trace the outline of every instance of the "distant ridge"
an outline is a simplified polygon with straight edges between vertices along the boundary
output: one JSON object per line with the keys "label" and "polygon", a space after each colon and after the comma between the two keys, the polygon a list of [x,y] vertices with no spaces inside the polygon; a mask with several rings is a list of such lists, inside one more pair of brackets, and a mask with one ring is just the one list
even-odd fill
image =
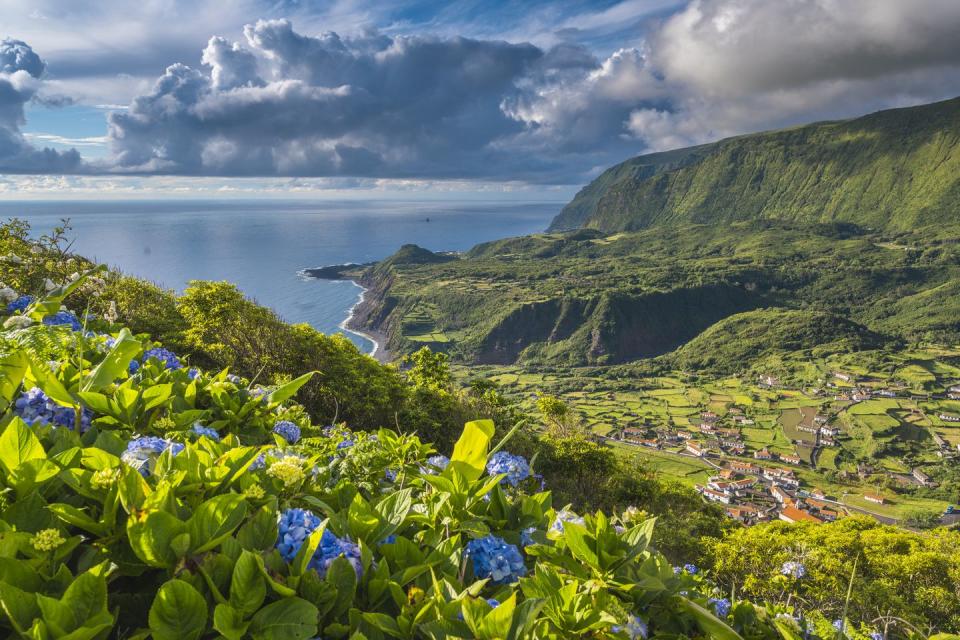
{"label": "distant ridge", "polygon": [[932,104],[882,111],[850,120],[821,122],[783,130],[746,135],[694,147],[639,156],[612,167],[580,191],[551,223],[550,232],[585,227],[610,232],[637,230],[665,224],[716,223],[764,219],[806,223],[848,222],[870,228],[899,230],[960,221],[960,97]]}

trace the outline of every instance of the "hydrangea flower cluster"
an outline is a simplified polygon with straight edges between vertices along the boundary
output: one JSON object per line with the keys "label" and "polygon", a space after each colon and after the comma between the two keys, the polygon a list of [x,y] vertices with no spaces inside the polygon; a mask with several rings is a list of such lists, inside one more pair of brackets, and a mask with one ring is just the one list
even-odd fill
{"label": "hydrangea flower cluster", "polygon": [[[281,513],[278,525],[278,538],[275,546],[286,562],[291,563],[308,537],[321,523],[321,519],[307,509],[291,508]],[[339,538],[326,529],[321,537],[321,542],[308,566],[318,572],[324,578],[330,566],[337,557],[344,557],[350,562],[359,578],[362,574],[359,546],[345,538]]]}
{"label": "hydrangea flower cluster", "polygon": [[183,444],[154,436],[148,436],[134,439],[129,442],[125,451],[120,457],[123,462],[140,472],[143,477],[148,477],[152,472],[158,456],[169,449],[174,457],[184,450]]}
{"label": "hydrangea flower cluster", "polygon": [[534,545],[535,541],[532,534],[536,531],[536,528],[531,526],[522,530],[520,533],[520,544],[524,547]]}
{"label": "hydrangea flower cluster", "polygon": [[273,428],[273,432],[279,435],[290,444],[295,444],[301,439],[301,431],[298,425],[289,420],[282,420],[275,423]]}
{"label": "hydrangea flower cluster", "polygon": [[346,439],[339,442],[336,447],[336,450],[339,451],[355,446],[355,441],[350,439]]}
{"label": "hydrangea flower cluster", "polygon": [[72,331],[78,331],[82,329],[82,325],[76,315],[69,311],[61,310],[54,314],[46,316],[42,319],[43,324],[50,326],[69,326]]}
{"label": "hydrangea flower cluster", "polygon": [[516,546],[508,543],[501,538],[491,534],[483,538],[472,540],[466,544],[466,554],[472,561],[475,575],[481,579],[489,578],[494,584],[506,584],[514,582],[519,578],[525,575],[527,571],[522,555]]}
{"label": "hydrangea flower cluster", "polygon": [[199,423],[195,423],[192,428],[192,432],[199,437],[206,437],[218,442],[220,438],[219,434],[214,428],[206,427]]}
{"label": "hydrangea flower cluster", "polygon": [[724,618],[729,614],[731,607],[731,601],[725,598],[710,598],[708,602],[714,609],[718,617]]}
{"label": "hydrangea flower cluster", "polygon": [[21,295],[7,305],[7,313],[18,313],[22,312],[33,303],[34,297],[30,295]]}
{"label": "hydrangea flower cluster", "polygon": [[136,373],[142,365],[146,363],[151,359],[156,359],[162,363],[164,368],[173,370],[181,368],[181,364],[178,356],[168,349],[161,347],[157,347],[145,351],[139,362],[135,360],[131,361],[129,368],[131,374]]}
{"label": "hydrangea flower cluster", "polygon": [[430,475],[436,475],[440,472],[446,469],[450,462],[450,460],[447,456],[441,455],[434,455],[426,459],[427,467],[421,467],[421,472]]}
{"label": "hydrangea flower cluster", "polygon": [[528,462],[522,456],[514,455],[504,451],[500,451],[491,456],[486,465],[487,472],[491,475],[507,474],[503,481],[515,486],[530,476],[530,468]]}
{"label": "hydrangea flower cluster", "polygon": [[630,640],[646,639],[648,634],[648,625],[638,616],[630,614],[625,625],[617,625],[612,628],[613,633],[626,633]]}
{"label": "hydrangea flower cluster", "polygon": [[803,578],[807,572],[805,566],[801,563],[792,561],[788,561],[782,565],[781,572],[783,575],[798,579]]}
{"label": "hydrangea flower cluster", "polygon": [[686,572],[692,575],[696,575],[699,571],[698,567],[695,565],[689,563],[684,565],[682,569]]}
{"label": "hydrangea flower cluster", "polygon": [[551,525],[550,530],[559,534],[563,534],[564,530],[564,523],[571,522],[583,526],[585,522],[584,518],[579,516],[575,513],[567,509],[563,509],[556,513],[556,517]]}
{"label": "hydrangea flower cluster", "polygon": [[[14,411],[23,421],[32,426],[43,425],[50,425],[72,429],[76,422],[76,413],[74,408],[61,406],[48,397],[40,388],[35,387],[23,393],[15,402]],[[84,432],[90,428],[94,413],[84,407],[81,412],[80,431]]]}

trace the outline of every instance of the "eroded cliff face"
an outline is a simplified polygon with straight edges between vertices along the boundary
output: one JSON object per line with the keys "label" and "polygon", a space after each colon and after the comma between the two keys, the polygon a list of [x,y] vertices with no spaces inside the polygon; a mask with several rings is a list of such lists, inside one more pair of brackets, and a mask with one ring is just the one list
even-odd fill
{"label": "eroded cliff face", "polygon": [[725,317],[762,306],[762,299],[742,288],[728,285],[715,285],[636,295],[621,293],[605,293],[589,299],[555,299],[520,306],[501,321],[485,336],[475,355],[476,363],[505,364],[524,360],[576,364],[609,364],[659,356],[673,350]]}

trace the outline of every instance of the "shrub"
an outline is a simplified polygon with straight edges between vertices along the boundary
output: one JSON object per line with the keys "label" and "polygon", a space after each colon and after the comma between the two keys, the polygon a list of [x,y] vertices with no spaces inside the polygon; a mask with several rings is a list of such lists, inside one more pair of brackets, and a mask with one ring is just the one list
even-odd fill
{"label": "shrub", "polygon": [[[34,638],[313,638],[544,638],[577,637],[636,638],[648,632],[673,637],[737,637],[734,629],[755,638],[796,637],[800,628],[744,601],[729,607],[702,576],[676,570],[650,546],[654,521],[595,514],[561,516],[521,459],[491,453],[495,430],[488,420],[467,423],[444,469],[424,466],[433,449],[416,438],[386,430],[369,433],[313,426],[290,400],[312,374],[270,387],[254,387],[224,370],[211,375],[184,363],[125,330],[99,334],[40,324],[80,282],[40,299],[7,320],[0,369],[0,488],[0,539],[0,625],[7,635]],[[74,414],[74,421],[22,421],[16,399],[33,388]],[[57,333],[58,358],[50,364],[20,339],[37,331]],[[295,422],[302,436],[295,445],[272,430],[282,421]]]}

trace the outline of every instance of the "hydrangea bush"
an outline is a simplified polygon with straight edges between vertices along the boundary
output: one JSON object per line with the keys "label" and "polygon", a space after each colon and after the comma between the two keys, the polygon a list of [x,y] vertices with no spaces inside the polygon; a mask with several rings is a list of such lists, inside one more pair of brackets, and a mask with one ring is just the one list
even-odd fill
{"label": "hydrangea bush", "polygon": [[[323,429],[307,423],[291,399],[310,374],[270,389],[253,390],[226,371],[210,374],[185,367],[180,357],[141,337],[102,323],[86,332],[43,323],[83,277],[13,311],[20,320],[5,326],[0,366],[0,632],[1,636],[41,639],[149,638],[157,639],[460,638],[813,638],[789,608],[769,609],[720,594],[696,568],[677,571],[650,544],[654,521],[599,513],[579,515],[552,504],[550,490],[539,490],[528,461],[506,452],[510,434],[498,439],[491,421],[468,422],[449,457],[411,436],[390,431],[352,432],[344,425]],[[62,332],[73,331],[53,364],[37,355],[37,332]]]}

